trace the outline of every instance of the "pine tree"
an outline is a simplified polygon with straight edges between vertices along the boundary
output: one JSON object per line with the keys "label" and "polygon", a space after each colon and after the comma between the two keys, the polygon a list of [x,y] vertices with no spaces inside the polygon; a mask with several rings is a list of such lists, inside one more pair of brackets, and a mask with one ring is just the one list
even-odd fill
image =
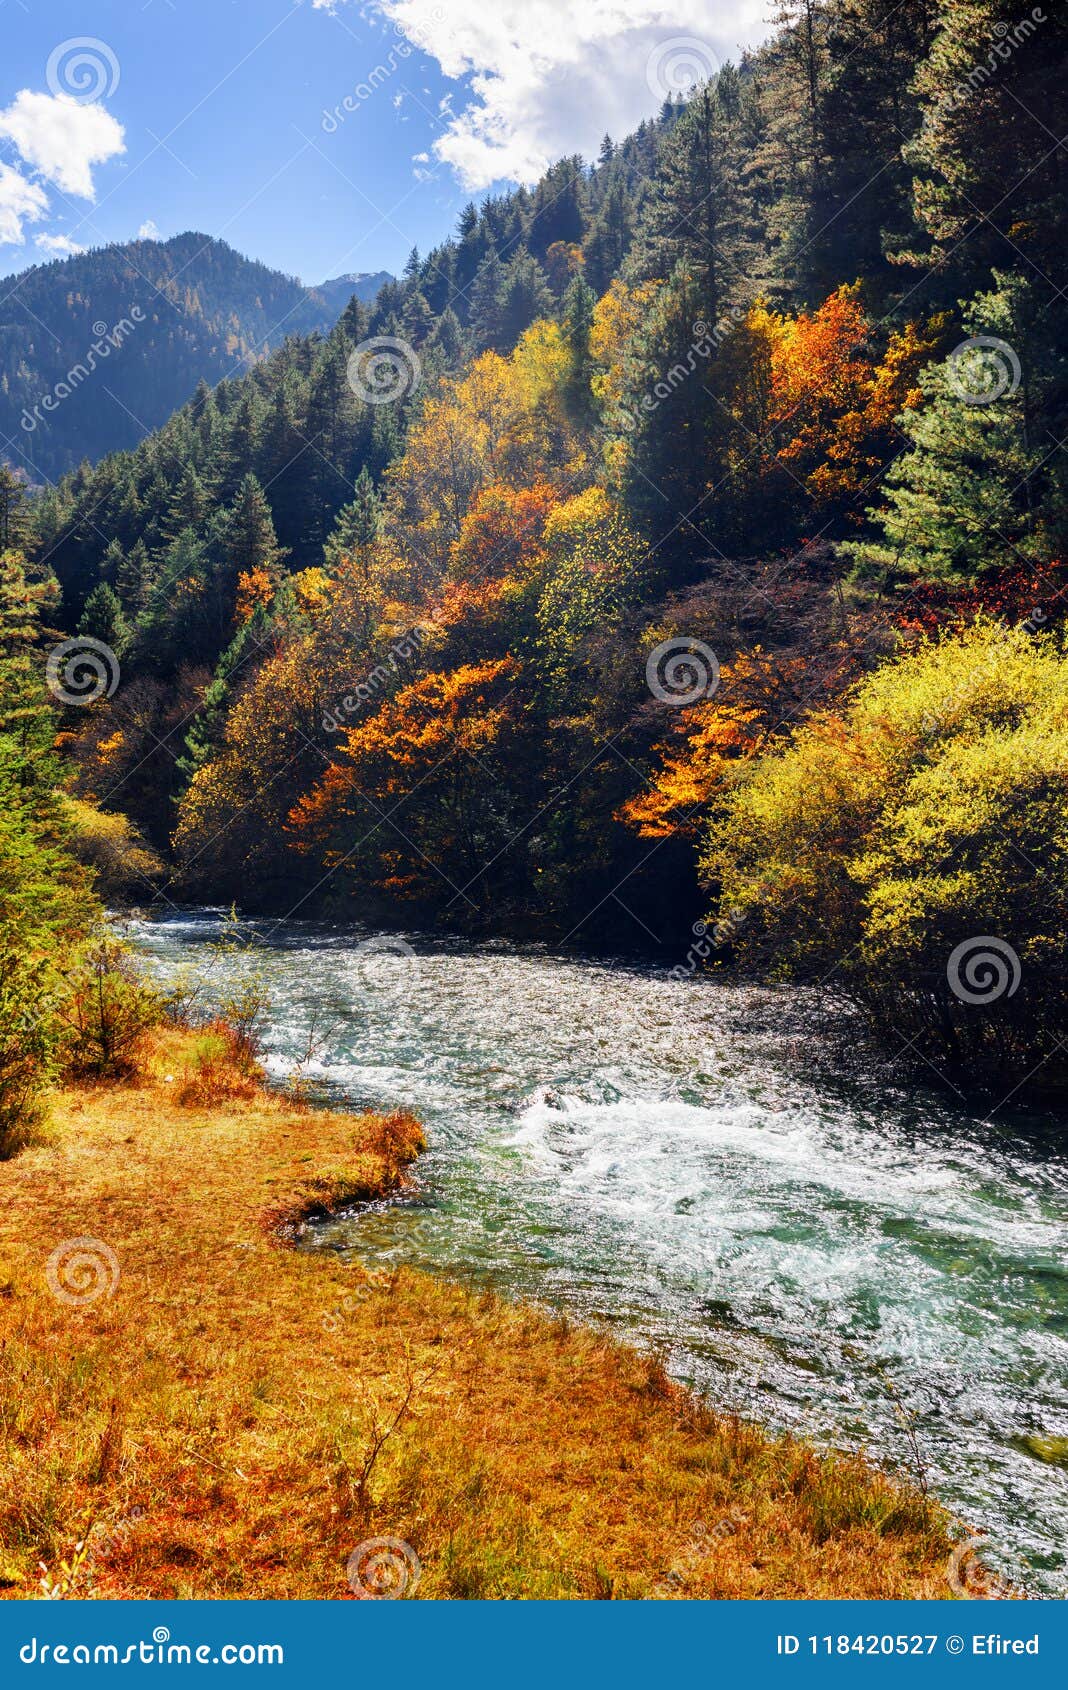
{"label": "pine tree", "polygon": [[564,157],[548,169],[535,188],[526,239],[527,248],[533,257],[543,264],[549,248],[558,242],[580,244],[586,231],[586,183],[581,157]]}
{"label": "pine tree", "polygon": [[730,300],[748,300],[752,293],[741,171],[741,129],[737,75],[726,66],[715,82],[703,86],[688,104],[667,141],[638,244],[635,269],[642,278],[666,280],[676,269],[686,274],[706,323],[715,324]]}
{"label": "pine tree", "polygon": [[58,1009],[64,975],[100,914],[83,872],[66,847],[71,827],[60,791],[62,772],[54,752],[55,725],[39,650],[41,612],[54,602],[54,583],[29,581],[22,556],[13,550],[0,551],[0,1159],[26,1144],[38,1119],[40,1093],[57,1063],[61,1030]]}
{"label": "pine tree", "polygon": [[247,622],[243,624],[219,660],[185,740],[185,755],[178,760],[178,769],[186,785],[198,769],[212,754],[220,740],[235,686],[250,680],[266,648],[273,615],[264,607],[258,604]]}
{"label": "pine tree", "polygon": [[143,610],[150,591],[155,573],[143,541],[139,539],[123,557],[118,565],[115,583],[120,598],[125,608],[136,618]]}
{"label": "pine tree", "polygon": [[915,205],[919,222],[929,238],[927,261],[939,266],[951,257],[959,289],[988,285],[993,268],[1009,268],[1022,256],[1039,272],[1052,277],[1063,256],[1066,223],[1063,142],[1068,126],[1068,80],[1063,73],[1068,50],[1068,11],[1053,5],[1041,22],[1013,0],[955,0],[939,7],[938,30],[915,78],[923,109],[923,123],[906,153],[916,172]]}
{"label": "pine tree", "polygon": [[172,496],[168,500],[164,519],[160,525],[160,533],[163,543],[168,544],[186,527],[201,531],[213,507],[212,497],[204,486],[195,466],[190,464],[184,470]]}
{"label": "pine tree", "polygon": [[868,514],[880,532],[877,538],[846,545],[860,578],[893,585],[914,580],[966,583],[1015,561],[1033,565],[1060,553],[1068,540],[1060,468],[1047,449],[1047,405],[1065,391],[1065,357],[1029,284],[1001,275],[997,292],[980,296],[969,311],[966,324],[972,337],[989,336],[995,345],[958,348],[945,363],[931,367],[919,377],[925,401],[918,410],[906,411],[901,423],[911,449],[896,459],[884,479],[885,503]]}
{"label": "pine tree", "polygon": [[553,297],[543,270],[528,252],[518,252],[505,267],[501,287],[498,322],[498,343],[495,350],[510,352],[526,329],[539,318],[551,315],[554,308]]}
{"label": "pine tree", "polygon": [[405,307],[403,318],[403,337],[414,347],[422,346],[430,334],[434,326],[434,318],[428,301],[421,289],[415,288],[410,294]]}
{"label": "pine tree", "polygon": [[29,523],[29,510],[25,483],[11,471],[5,463],[0,462],[0,553],[20,549],[26,539]]}
{"label": "pine tree", "polygon": [[605,292],[615,276],[619,274],[633,242],[635,225],[632,200],[623,177],[619,175],[613,180],[587,235],[584,250],[587,279],[599,295]]}
{"label": "pine tree", "polygon": [[250,473],[244,477],[232,506],[223,514],[219,534],[219,542],[225,577],[231,592],[235,592],[239,575],[260,571],[276,582],[281,577],[283,561],[288,552],[278,542],[270,507],[257,478]]}
{"label": "pine tree", "polygon": [[480,264],[470,289],[470,322],[473,341],[477,351],[493,350],[500,351],[505,345],[502,327],[503,294],[505,275],[505,268],[495,249],[491,249]]}
{"label": "pine tree", "polygon": [[566,392],[569,409],[576,420],[588,422],[593,412],[591,381],[593,366],[590,351],[590,336],[597,296],[580,276],[575,276],[563,299],[563,324],[570,362]]}
{"label": "pine tree", "polygon": [[354,561],[365,575],[368,570],[369,558],[380,530],[380,499],[365,465],[355,483],[353,499],[340,510],[324,548],[323,563],[328,572],[336,576],[346,561]]}
{"label": "pine tree", "polygon": [[124,612],[122,603],[113,588],[105,582],[101,582],[87,598],[78,625],[78,632],[101,642],[110,648],[119,659],[126,653],[131,641],[131,629]]}
{"label": "pine tree", "polygon": [[213,466],[213,480],[219,500],[226,503],[233,498],[255,457],[259,428],[260,405],[253,389],[249,388],[244,393],[228,417],[222,447]]}
{"label": "pine tree", "polygon": [[933,0],[903,0],[888,9],[883,0],[840,0],[830,11],[824,84],[820,96],[823,154],[819,197],[812,207],[807,251],[799,251],[793,281],[794,294],[808,304],[820,303],[845,278],[862,275],[881,309],[902,285],[901,272],[887,258],[902,249],[912,235],[912,172],[902,153],[919,128],[922,109],[914,84],[917,67],[929,50],[936,26]]}
{"label": "pine tree", "polygon": [[367,305],[353,294],[339,320],[338,327],[345,338],[352,346],[357,346],[369,336],[369,316]]}
{"label": "pine tree", "polygon": [[442,367],[448,373],[458,370],[464,359],[465,339],[459,320],[451,309],[447,307],[438,318],[428,344],[428,351],[437,351],[440,355]]}

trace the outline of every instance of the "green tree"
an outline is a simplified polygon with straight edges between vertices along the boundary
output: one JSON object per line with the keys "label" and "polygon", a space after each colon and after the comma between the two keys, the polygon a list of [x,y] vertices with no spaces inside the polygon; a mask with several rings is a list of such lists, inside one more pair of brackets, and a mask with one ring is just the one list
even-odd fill
{"label": "green tree", "polygon": [[21,555],[10,551],[0,554],[0,1158],[11,1154],[29,1140],[40,1116],[42,1092],[61,1059],[63,980],[99,914],[85,874],[67,849],[69,826],[59,788],[61,771],[52,749],[55,725],[43,677],[43,657],[38,648],[40,614],[54,599],[51,583],[28,580]]}
{"label": "green tree", "polygon": [[280,579],[283,561],[288,552],[278,542],[270,506],[256,477],[249,472],[241,482],[232,506],[223,514],[219,526],[219,545],[223,566],[225,589],[232,597],[236,591],[239,575],[261,571],[276,582]]}
{"label": "green tree", "polygon": [[370,555],[380,531],[380,500],[366,465],[356,480],[353,499],[339,511],[332,530],[324,547],[324,565],[330,573],[337,574],[346,559],[355,562],[365,575],[369,574]]}
{"label": "green tree", "polygon": [[1031,565],[1057,555],[1066,538],[1063,479],[1057,455],[1049,452],[1047,435],[1064,387],[1064,353],[1043,325],[1044,314],[1028,283],[1000,275],[998,292],[980,296],[966,314],[969,337],[943,362],[920,374],[924,403],[900,419],[910,449],[896,459],[884,478],[885,503],[868,513],[878,536],[845,545],[860,578],[893,583],[917,579],[967,582],[1016,558]]}
{"label": "green tree", "polygon": [[130,646],[132,631],[117,593],[105,582],[101,582],[88,597],[78,623],[78,632],[100,641],[109,647],[120,659]]}
{"label": "green tree", "polygon": [[935,266],[951,261],[954,278],[967,289],[987,285],[994,268],[1007,269],[1023,258],[1031,274],[1054,275],[1064,250],[1066,203],[1061,149],[1051,137],[1062,138],[1068,128],[1068,83],[1063,73],[1068,46],[1068,15],[1063,7],[1024,9],[1011,0],[940,0],[937,30],[915,77],[924,121],[905,153],[915,172],[915,209],[928,243],[922,255]]}
{"label": "green tree", "polygon": [[5,463],[0,462],[0,553],[19,549],[25,541],[29,524],[28,500],[25,483],[11,471]]}

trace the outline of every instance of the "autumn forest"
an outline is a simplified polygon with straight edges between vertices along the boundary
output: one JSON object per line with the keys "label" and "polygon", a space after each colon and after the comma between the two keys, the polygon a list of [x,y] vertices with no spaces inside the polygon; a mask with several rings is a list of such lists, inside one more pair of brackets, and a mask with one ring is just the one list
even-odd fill
{"label": "autumn forest", "polygon": [[[0,403],[24,418],[0,453],[0,1289],[14,1336],[0,1345],[10,1498],[0,1502],[0,1591],[22,1595],[382,1595],[344,1562],[368,1543],[399,1543],[399,1593],[445,1596],[945,1596],[999,1594],[1064,1570],[1050,1500],[1068,1462],[1052,1354],[1068,1003],[1068,289],[1065,285],[1068,11],[987,0],[779,0],[764,44],[650,100],[645,123],[464,208],[454,232],[404,266],[308,288],[201,236],[141,239],[26,272],[35,311],[59,310],[77,343],[103,311],[129,325],[103,354],[152,426],[113,415],[91,450],[99,369],[45,405],[34,328],[0,329]],[[1004,1585],[957,1589],[948,1508],[1005,1526]],[[94,1248],[92,1297],[44,1283],[40,1260],[63,1231]],[[724,1525],[720,1548],[661,1566],[670,1513]],[[354,1409],[354,1353],[381,1394]],[[105,1498],[111,1550],[87,1551]],[[319,1014],[344,1023],[333,1056]],[[375,972],[391,945],[400,985]]]}

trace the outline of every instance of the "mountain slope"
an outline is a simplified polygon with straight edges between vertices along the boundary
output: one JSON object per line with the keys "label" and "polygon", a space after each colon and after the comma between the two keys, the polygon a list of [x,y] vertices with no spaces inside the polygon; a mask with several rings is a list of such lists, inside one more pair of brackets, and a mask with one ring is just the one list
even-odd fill
{"label": "mountain slope", "polygon": [[380,289],[394,279],[389,272],[380,271],[372,273],[350,273],[326,280],[316,285],[313,291],[324,299],[332,310],[334,318],[339,317],[353,295],[366,304],[374,299]]}
{"label": "mountain slope", "polygon": [[317,291],[238,253],[224,242],[190,231],[167,241],[143,240],[114,245],[30,269],[0,285],[0,455],[38,484],[56,478],[83,461],[133,446],[189,399],[201,377],[211,384],[258,361],[289,334],[329,330],[354,292],[376,291],[381,277],[341,277]]}

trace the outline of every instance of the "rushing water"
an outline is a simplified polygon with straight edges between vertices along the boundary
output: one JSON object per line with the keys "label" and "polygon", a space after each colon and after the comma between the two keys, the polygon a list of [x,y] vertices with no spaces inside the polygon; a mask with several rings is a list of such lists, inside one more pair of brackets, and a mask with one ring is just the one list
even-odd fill
{"label": "rushing water", "polygon": [[[386,939],[308,923],[253,924],[270,957],[269,1063],[281,1075],[298,1063],[331,1094],[360,1106],[411,1108],[428,1126],[415,1200],[315,1228],[313,1247],[350,1250],[371,1264],[405,1261],[477,1280],[611,1325],[619,1335],[662,1348],[671,1371],[705,1389],[715,1402],[826,1444],[868,1449],[880,1462],[905,1469],[913,1461],[907,1419],[934,1491],[989,1538],[983,1554],[1036,1594],[1064,1595],[1068,1504],[1068,1282],[1068,1153],[1054,1122],[985,1123],[935,1097],[814,1071],[818,1032],[804,994],[673,980],[664,972],[490,944]],[[215,957],[203,946],[219,932],[217,911],[135,924],[134,937],[166,977]],[[255,964],[243,958],[211,962],[206,981]]]}

